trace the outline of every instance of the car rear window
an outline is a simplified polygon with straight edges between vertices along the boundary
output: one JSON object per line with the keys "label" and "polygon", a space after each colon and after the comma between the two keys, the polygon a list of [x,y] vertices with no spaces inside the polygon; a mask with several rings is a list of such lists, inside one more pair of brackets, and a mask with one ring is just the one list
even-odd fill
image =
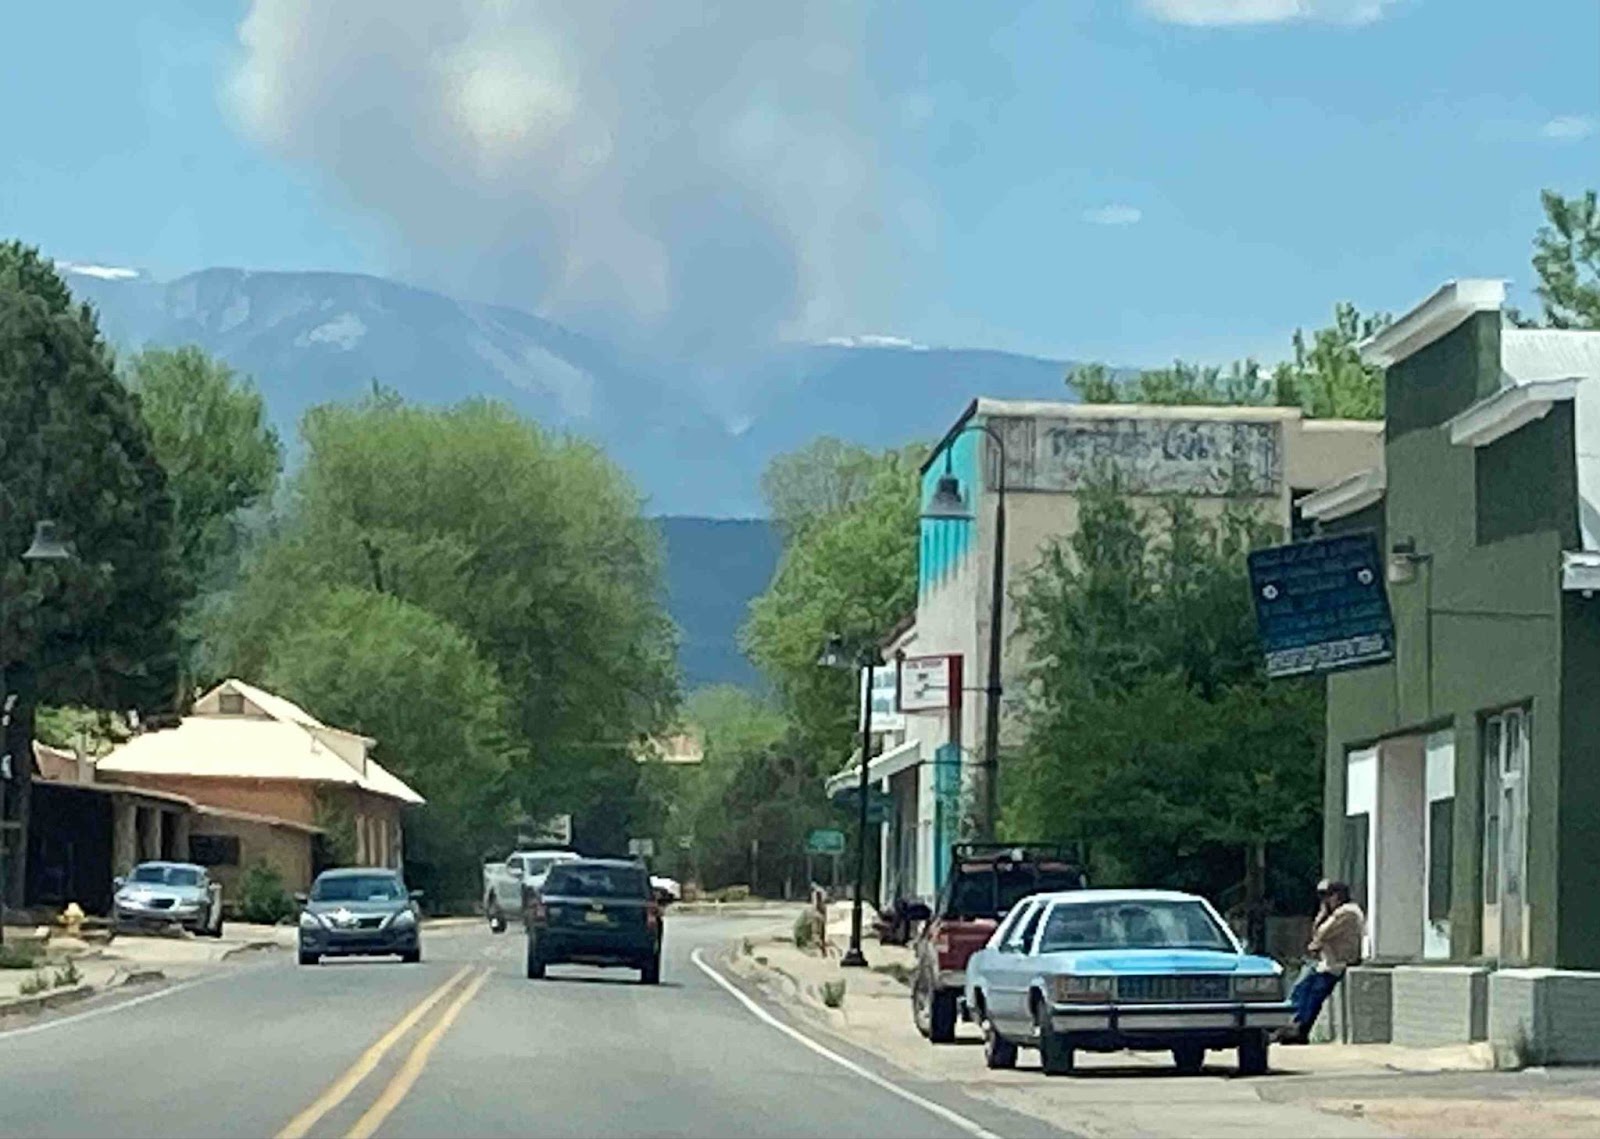
{"label": "car rear window", "polygon": [[997,917],[1011,910],[1025,898],[1037,893],[1081,889],[1083,879],[1077,869],[1065,863],[1001,862],[970,861],[961,864],[951,888],[948,916],[959,918]]}
{"label": "car rear window", "polygon": [[645,897],[648,893],[645,875],[641,869],[630,867],[592,866],[577,866],[569,864],[558,864],[552,867],[545,882],[544,893],[554,896],[591,897]]}

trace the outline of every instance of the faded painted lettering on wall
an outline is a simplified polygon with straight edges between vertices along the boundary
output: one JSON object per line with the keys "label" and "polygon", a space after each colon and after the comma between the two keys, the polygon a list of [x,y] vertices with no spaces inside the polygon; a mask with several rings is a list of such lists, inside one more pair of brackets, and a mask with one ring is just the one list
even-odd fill
{"label": "faded painted lettering on wall", "polygon": [[993,424],[1004,432],[1008,459],[1007,484],[1018,490],[1079,491],[1100,467],[1115,466],[1130,480],[1134,491],[1155,494],[1274,496],[1279,493],[1282,475],[1280,428],[1277,423],[1077,417],[996,420]]}

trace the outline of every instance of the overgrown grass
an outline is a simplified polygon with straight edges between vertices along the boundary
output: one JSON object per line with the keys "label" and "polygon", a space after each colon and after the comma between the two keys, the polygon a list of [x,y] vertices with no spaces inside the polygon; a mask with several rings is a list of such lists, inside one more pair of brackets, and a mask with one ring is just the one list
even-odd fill
{"label": "overgrown grass", "polygon": [[845,980],[825,981],[821,987],[821,997],[824,1004],[827,1008],[834,1009],[840,1008],[844,1004],[847,986]]}
{"label": "overgrown grass", "polygon": [[19,986],[19,993],[23,996],[29,996],[39,994],[48,991],[51,987],[51,983],[47,974],[42,970],[37,970],[24,979]]}
{"label": "overgrown grass", "polygon": [[84,977],[75,962],[69,959],[54,971],[53,982],[54,987],[68,987],[78,985]]}

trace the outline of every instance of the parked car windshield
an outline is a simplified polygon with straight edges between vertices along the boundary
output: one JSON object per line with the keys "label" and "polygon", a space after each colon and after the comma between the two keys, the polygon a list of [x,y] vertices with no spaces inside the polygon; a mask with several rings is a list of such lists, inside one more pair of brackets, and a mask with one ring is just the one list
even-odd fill
{"label": "parked car windshield", "polygon": [[1075,889],[1082,885],[1081,876],[1076,869],[1061,863],[972,862],[963,864],[958,870],[951,894],[948,916],[959,918],[997,917],[1009,911],[1025,898],[1036,893]]}
{"label": "parked car windshield", "polygon": [[397,900],[405,896],[400,882],[394,875],[344,875],[319,879],[314,886],[311,897],[315,901],[378,901]]}
{"label": "parked car windshield", "polygon": [[140,883],[190,887],[200,885],[201,873],[193,868],[185,867],[151,866],[137,866],[132,873],[131,880]]}
{"label": "parked car windshield", "polygon": [[644,871],[630,867],[590,866],[576,866],[568,864],[552,867],[543,892],[553,896],[592,897],[643,897],[648,893]]}
{"label": "parked car windshield", "polygon": [[1048,917],[1039,944],[1039,952],[1120,949],[1205,949],[1232,952],[1237,948],[1205,906],[1197,901],[1121,901],[1117,902],[1067,903],[1057,905]]}

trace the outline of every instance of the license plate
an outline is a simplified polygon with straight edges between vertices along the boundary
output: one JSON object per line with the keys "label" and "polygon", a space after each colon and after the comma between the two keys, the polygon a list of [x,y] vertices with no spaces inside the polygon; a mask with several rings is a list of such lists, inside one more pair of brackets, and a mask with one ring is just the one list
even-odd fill
{"label": "license plate", "polygon": [[585,914],[585,920],[590,923],[603,925],[610,924],[611,920],[610,916],[604,912],[598,912],[592,911]]}

